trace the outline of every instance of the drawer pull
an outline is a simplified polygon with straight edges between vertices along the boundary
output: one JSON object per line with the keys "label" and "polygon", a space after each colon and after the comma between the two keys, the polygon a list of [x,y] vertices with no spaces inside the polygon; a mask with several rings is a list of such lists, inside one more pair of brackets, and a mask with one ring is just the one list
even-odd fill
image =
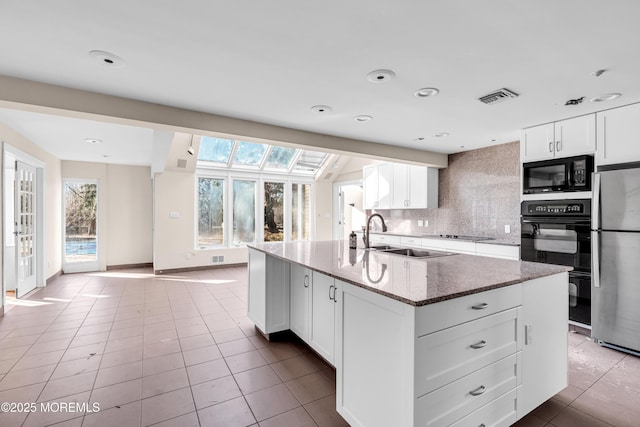
{"label": "drawer pull", "polygon": [[481,386],[469,392],[472,396],[478,396],[484,393],[486,390],[485,386]]}
{"label": "drawer pull", "polygon": [[329,299],[332,300],[333,300],[333,298],[331,292],[331,291],[334,287],[332,284],[329,288]]}
{"label": "drawer pull", "polygon": [[470,347],[474,349],[479,349],[485,347],[487,344],[488,343],[484,340],[483,340],[471,345]]}
{"label": "drawer pull", "polygon": [[482,303],[471,306],[473,307],[471,308],[475,310],[480,310],[485,309],[489,306],[488,305],[487,303]]}
{"label": "drawer pull", "polygon": [[481,424],[477,427],[486,427],[484,423],[482,424]]}

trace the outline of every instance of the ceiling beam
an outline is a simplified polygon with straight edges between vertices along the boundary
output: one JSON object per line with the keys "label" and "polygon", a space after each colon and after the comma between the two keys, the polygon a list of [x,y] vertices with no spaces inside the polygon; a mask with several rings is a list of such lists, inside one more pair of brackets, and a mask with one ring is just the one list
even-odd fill
{"label": "ceiling beam", "polygon": [[250,141],[293,146],[341,154],[385,160],[400,160],[406,162],[442,168],[448,166],[446,154],[431,152],[396,146],[340,137],[288,128],[152,103],[48,84],[5,76],[0,76],[0,107],[102,121],[189,133],[196,133]]}

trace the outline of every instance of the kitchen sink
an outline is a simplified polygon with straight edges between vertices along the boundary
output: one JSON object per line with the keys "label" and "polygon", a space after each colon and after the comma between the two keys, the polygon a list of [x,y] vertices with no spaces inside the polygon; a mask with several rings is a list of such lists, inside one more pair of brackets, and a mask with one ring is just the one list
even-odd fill
{"label": "kitchen sink", "polygon": [[445,256],[453,255],[455,253],[430,250],[423,250],[419,249],[407,248],[396,247],[385,245],[379,246],[373,246],[368,249],[373,250],[380,252],[383,252],[388,254],[399,255],[415,258],[427,258]]}

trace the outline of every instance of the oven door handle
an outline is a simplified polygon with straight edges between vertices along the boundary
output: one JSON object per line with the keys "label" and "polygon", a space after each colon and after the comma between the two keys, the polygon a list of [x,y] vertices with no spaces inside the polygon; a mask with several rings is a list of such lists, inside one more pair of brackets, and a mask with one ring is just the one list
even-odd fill
{"label": "oven door handle", "polygon": [[590,218],[577,218],[555,217],[522,217],[522,223],[529,224],[567,224],[586,225],[590,225]]}
{"label": "oven door handle", "polygon": [[593,287],[600,288],[600,262],[599,258],[600,252],[599,235],[600,231],[591,231],[592,239],[592,279]]}

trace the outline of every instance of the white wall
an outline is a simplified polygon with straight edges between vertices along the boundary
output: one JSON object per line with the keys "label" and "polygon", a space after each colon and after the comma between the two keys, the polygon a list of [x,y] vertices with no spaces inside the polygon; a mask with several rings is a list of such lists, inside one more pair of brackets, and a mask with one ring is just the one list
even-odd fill
{"label": "white wall", "polygon": [[152,188],[150,176],[150,167],[138,166],[111,165],[99,163],[68,161],[62,161],[62,177],[73,179],[92,179],[98,181],[98,246],[100,270],[104,271],[109,266],[148,263],[152,262]]}
{"label": "white wall", "polygon": [[[154,267],[156,271],[212,265],[211,260],[212,255],[225,255],[225,260],[223,264],[247,263],[248,253],[247,248],[229,248],[200,250],[195,248],[195,177],[194,173],[172,172],[165,172],[155,176],[154,191],[155,225],[154,256]],[[170,212],[177,212],[178,218],[170,218]]]}

